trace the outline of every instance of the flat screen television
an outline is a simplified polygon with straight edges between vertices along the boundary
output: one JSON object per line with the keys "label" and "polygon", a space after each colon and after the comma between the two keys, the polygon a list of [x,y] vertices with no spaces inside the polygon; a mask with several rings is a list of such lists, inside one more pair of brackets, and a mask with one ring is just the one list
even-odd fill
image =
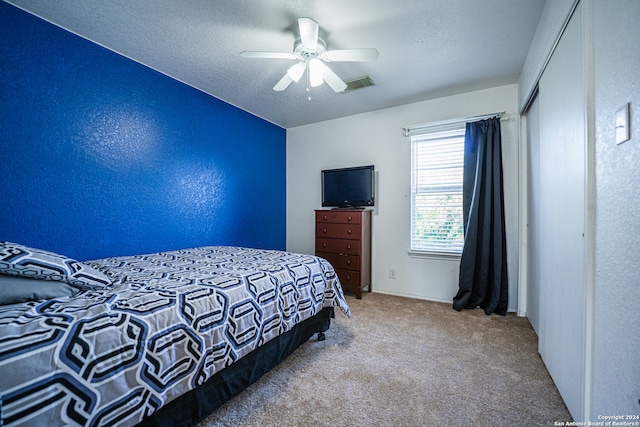
{"label": "flat screen television", "polygon": [[375,201],[374,192],[374,180],[375,172],[374,165],[364,166],[336,169],[321,170],[322,192],[322,207],[353,208],[359,208],[373,206]]}

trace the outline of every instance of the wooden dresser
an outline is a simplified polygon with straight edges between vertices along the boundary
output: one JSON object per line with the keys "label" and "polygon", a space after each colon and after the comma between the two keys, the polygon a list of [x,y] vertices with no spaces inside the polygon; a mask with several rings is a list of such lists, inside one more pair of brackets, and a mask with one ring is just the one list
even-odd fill
{"label": "wooden dresser", "polygon": [[354,293],[358,299],[362,299],[362,292],[366,287],[371,292],[371,210],[345,209],[337,209],[335,210],[316,210],[316,235],[315,254],[330,262],[336,270],[344,291]]}

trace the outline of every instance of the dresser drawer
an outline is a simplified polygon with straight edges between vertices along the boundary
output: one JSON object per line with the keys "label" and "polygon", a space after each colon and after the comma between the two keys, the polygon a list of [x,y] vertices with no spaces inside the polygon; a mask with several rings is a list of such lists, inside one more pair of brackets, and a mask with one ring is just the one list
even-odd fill
{"label": "dresser drawer", "polygon": [[316,247],[315,249],[316,253],[322,252],[350,254],[353,255],[360,255],[361,242],[357,240],[342,240],[326,238],[316,238]]}
{"label": "dresser drawer", "polygon": [[330,253],[316,252],[316,256],[317,255],[325,259],[331,263],[334,269],[353,270],[359,271],[361,263],[360,260],[360,256],[356,255],[349,255],[341,253]]}
{"label": "dresser drawer", "polygon": [[345,239],[354,239],[359,240],[361,236],[361,229],[359,224],[353,225],[349,224],[327,223],[318,223],[316,226],[316,236],[321,237]]}
{"label": "dresser drawer", "polygon": [[352,212],[326,210],[324,211],[316,211],[316,222],[319,223],[329,222],[334,223],[347,223],[360,224],[361,220],[360,221],[361,216],[359,211],[356,213]]}
{"label": "dresser drawer", "polygon": [[360,277],[360,273],[357,271],[339,269],[335,269],[340,281],[343,288],[361,288]]}

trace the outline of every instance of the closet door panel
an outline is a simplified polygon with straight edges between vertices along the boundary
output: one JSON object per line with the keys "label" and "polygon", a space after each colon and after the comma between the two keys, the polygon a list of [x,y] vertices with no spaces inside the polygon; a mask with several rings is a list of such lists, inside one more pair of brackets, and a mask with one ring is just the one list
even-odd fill
{"label": "closet door panel", "polygon": [[584,410],[585,362],[585,316],[586,290],[585,245],[585,193],[586,189],[585,158],[586,141],[585,136],[585,90],[583,62],[581,6],[577,8],[563,35],[539,83],[539,109],[540,131],[539,162],[540,175],[539,228],[539,276],[540,288],[539,351],[570,412],[575,419],[582,419]]}
{"label": "closet door panel", "polygon": [[540,151],[539,120],[539,102],[537,98],[532,103],[527,113],[526,123],[527,135],[527,198],[527,282],[526,316],[536,332],[540,335],[540,249],[542,245],[540,238],[540,228],[541,224],[540,211],[540,202],[541,198],[540,187]]}

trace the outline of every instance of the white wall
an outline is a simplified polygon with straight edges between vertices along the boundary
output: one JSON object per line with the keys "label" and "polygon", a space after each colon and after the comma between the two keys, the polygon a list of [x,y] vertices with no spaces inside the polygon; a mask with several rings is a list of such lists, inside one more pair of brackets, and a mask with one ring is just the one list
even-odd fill
{"label": "white wall", "polygon": [[[595,181],[596,185],[595,292],[593,359],[593,402],[592,418],[602,414],[640,414],[640,259],[638,248],[640,237],[640,31],[637,26],[640,21],[640,0],[616,0],[614,8],[609,0],[593,0],[593,61],[595,116]],[[619,145],[615,143],[615,112],[626,103],[631,103],[631,140]]]}
{"label": "white wall", "polygon": [[[287,250],[305,253],[314,253],[314,209],[320,208],[320,173],[322,169],[372,164],[376,166],[377,194],[372,227],[372,279],[373,291],[450,303],[457,291],[459,260],[425,259],[408,256],[410,231],[410,140],[402,135],[403,126],[505,111],[512,115],[510,120],[501,122],[502,132],[509,281],[509,311],[516,311],[518,282],[518,119],[513,115],[517,110],[517,85],[508,85],[343,118],[289,129],[287,131]],[[389,268],[397,268],[397,279],[389,279]]]}

